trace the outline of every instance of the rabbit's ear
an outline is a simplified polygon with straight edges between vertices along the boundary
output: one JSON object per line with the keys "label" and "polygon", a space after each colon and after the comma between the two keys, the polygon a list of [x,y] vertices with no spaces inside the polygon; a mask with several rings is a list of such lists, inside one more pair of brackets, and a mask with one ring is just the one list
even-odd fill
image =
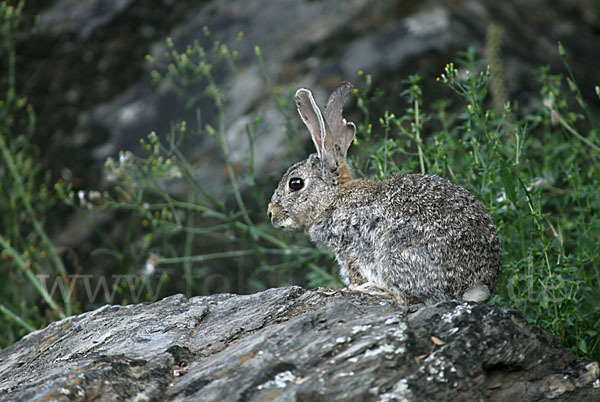
{"label": "rabbit's ear", "polygon": [[333,152],[333,145],[332,138],[328,135],[329,131],[325,120],[310,90],[302,88],[297,90],[295,97],[296,105],[299,113],[303,121],[309,130],[319,157],[324,165],[333,171],[337,168]]}
{"label": "rabbit's ear", "polygon": [[342,113],[343,107],[349,93],[353,86],[350,82],[345,81],[338,85],[331,95],[325,107],[325,120],[326,124],[330,130],[332,140],[335,145],[337,157],[344,162],[346,158],[347,151],[355,137],[356,131],[356,127],[353,122],[348,122],[343,118]]}

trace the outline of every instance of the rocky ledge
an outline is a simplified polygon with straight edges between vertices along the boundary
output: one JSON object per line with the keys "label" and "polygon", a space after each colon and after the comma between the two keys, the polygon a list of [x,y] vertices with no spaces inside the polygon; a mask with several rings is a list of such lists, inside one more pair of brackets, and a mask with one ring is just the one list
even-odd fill
{"label": "rocky ledge", "polygon": [[122,400],[285,401],[308,400],[348,401],[441,400],[543,400],[600,401],[599,363],[574,356],[544,330],[528,325],[520,312],[487,304],[446,302],[431,306],[397,306],[383,299],[356,293],[305,290],[299,287],[284,287],[249,295],[222,294],[188,299],[178,294],[154,303],[125,306],[110,306],[59,321],[31,334],[0,352],[0,399],[24,401],[47,400]]}

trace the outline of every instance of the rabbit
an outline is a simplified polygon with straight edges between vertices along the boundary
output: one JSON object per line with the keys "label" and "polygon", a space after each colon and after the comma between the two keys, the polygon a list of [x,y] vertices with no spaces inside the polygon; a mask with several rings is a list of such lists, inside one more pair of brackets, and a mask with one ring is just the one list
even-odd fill
{"label": "rabbit", "polygon": [[268,206],[267,214],[275,228],[303,231],[316,246],[329,248],[337,260],[342,281],[351,290],[390,296],[400,304],[432,303],[452,299],[459,299],[480,302],[487,300],[495,290],[502,261],[501,241],[491,218],[479,201],[465,189],[441,177],[431,174],[404,174],[382,181],[366,179],[353,179],[346,158],[347,152],[355,137],[356,126],[342,117],[342,108],[352,87],[349,82],[343,82],[332,93],[322,114],[310,90],[303,88],[296,90],[295,101],[300,117],[310,132],[316,151],[306,159],[291,166],[283,176],[276,189]]}

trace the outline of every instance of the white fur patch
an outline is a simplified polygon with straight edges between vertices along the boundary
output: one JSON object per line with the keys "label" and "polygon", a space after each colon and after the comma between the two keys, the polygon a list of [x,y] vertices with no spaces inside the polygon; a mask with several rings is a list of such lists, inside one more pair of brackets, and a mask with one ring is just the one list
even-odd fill
{"label": "white fur patch", "polygon": [[349,286],[350,282],[344,262],[338,255],[335,256],[337,263],[338,261],[339,269],[339,274],[344,285]]}
{"label": "white fur patch", "polygon": [[294,226],[294,224],[293,220],[289,217],[288,217],[283,220],[276,222],[273,223],[274,226],[278,228],[283,229],[289,228]]}
{"label": "white fur patch", "polygon": [[490,293],[489,289],[486,285],[482,284],[477,284],[472,287],[465,292],[462,297],[463,300],[467,301],[482,302],[486,300],[490,297]]}

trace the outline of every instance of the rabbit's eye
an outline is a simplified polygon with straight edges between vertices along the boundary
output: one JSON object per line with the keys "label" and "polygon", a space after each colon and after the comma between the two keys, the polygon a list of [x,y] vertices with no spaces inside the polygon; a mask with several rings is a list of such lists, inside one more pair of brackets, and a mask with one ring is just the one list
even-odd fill
{"label": "rabbit's eye", "polygon": [[296,191],[301,190],[304,186],[304,180],[300,178],[291,178],[288,183],[290,191]]}

